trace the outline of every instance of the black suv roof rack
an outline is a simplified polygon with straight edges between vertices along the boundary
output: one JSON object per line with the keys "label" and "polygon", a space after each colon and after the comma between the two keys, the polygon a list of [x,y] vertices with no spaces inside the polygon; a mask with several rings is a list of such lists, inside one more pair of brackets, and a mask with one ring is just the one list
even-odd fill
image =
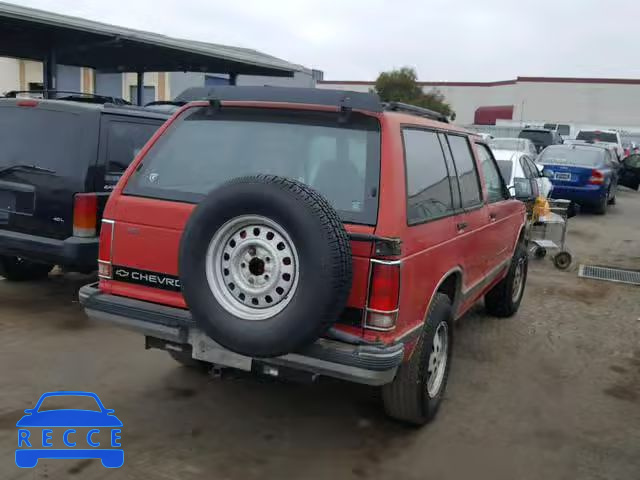
{"label": "black suv roof rack", "polygon": [[408,104],[399,102],[387,102],[382,104],[385,111],[393,111],[407,113],[442,122],[449,123],[448,118],[444,114],[429,109]]}
{"label": "black suv roof rack", "polygon": [[[83,92],[59,90],[49,90],[43,89],[41,90],[16,90],[10,91],[5,94],[5,98],[17,98],[19,95],[24,94],[49,96],[49,99],[58,100],[73,101],[85,103],[103,104],[110,103],[116,105],[131,105],[131,103],[119,97],[101,95]],[[54,98],[50,98],[53,94]]]}

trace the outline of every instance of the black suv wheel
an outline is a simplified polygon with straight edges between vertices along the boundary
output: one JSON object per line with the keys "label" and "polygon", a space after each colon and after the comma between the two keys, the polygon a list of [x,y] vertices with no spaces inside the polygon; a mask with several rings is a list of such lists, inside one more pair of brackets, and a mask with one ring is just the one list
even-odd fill
{"label": "black suv wheel", "polygon": [[53,269],[53,265],[47,264],[36,263],[17,257],[0,256],[0,275],[11,281],[19,281],[40,280],[46,278],[51,270]]}

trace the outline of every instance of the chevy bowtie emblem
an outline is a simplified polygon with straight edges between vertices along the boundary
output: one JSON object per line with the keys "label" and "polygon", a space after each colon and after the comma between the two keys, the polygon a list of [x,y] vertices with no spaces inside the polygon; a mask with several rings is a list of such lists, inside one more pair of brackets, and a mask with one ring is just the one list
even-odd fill
{"label": "chevy bowtie emblem", "polygon": [[115,275],[119,277],[129,278],[130,272],[127,271],[122,269],[118,269],[115,271]]}

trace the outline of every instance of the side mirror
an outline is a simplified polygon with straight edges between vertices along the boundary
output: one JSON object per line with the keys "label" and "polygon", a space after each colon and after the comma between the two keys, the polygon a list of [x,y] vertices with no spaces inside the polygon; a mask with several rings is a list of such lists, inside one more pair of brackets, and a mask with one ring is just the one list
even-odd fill
{"label": "side mirror", "polygon": [[535,200],[534,190],[531,179],[523,178],[514,178],[514,198],[523,202],[530,202]]}
{"label": "side mirror", "polygon": [[543,177],[545,177],[551,179],[553,178],[553,176],[552,172],[548,170],[544,170],[544,166],[542,172]]}

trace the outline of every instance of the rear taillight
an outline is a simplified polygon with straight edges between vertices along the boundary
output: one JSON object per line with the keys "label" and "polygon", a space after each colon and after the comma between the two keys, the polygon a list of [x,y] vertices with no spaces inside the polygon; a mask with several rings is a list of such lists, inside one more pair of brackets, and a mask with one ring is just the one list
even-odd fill
{"label": "rear taillight", "polygon": [[604,173],[596,169],[592,169],[591,176],[588,181],[589,184],[594,184],[599,185],[603,184],[605,180],[605,176]]}
{"label": "rear taillight", "polygon": [[103,219],[101,229],[99,246],[98,265],[98,277],[106,279],[112,279],[112,263],[113,243],[114,221],[105,219]]}
{"label": "rear taillight", "polygon": [[385,331],[395,328],[398,313],[400,284],[400,262],[387,262],[376,260],[371,260],[371,273],[367,306],[365,312],[365,328]]}
{"label": "rear taillight", "polygon": [[17,102],[16,105],[22,107],[34,107],[38,106],[38,102],[34,100],[21,100]]}
{"label": "rear taillight", "polygon": [[73,235],[79,237],[94,237],[96,234],[97,218],[97,198],[96,194],[76,194],[74,198],[73,232]]}

